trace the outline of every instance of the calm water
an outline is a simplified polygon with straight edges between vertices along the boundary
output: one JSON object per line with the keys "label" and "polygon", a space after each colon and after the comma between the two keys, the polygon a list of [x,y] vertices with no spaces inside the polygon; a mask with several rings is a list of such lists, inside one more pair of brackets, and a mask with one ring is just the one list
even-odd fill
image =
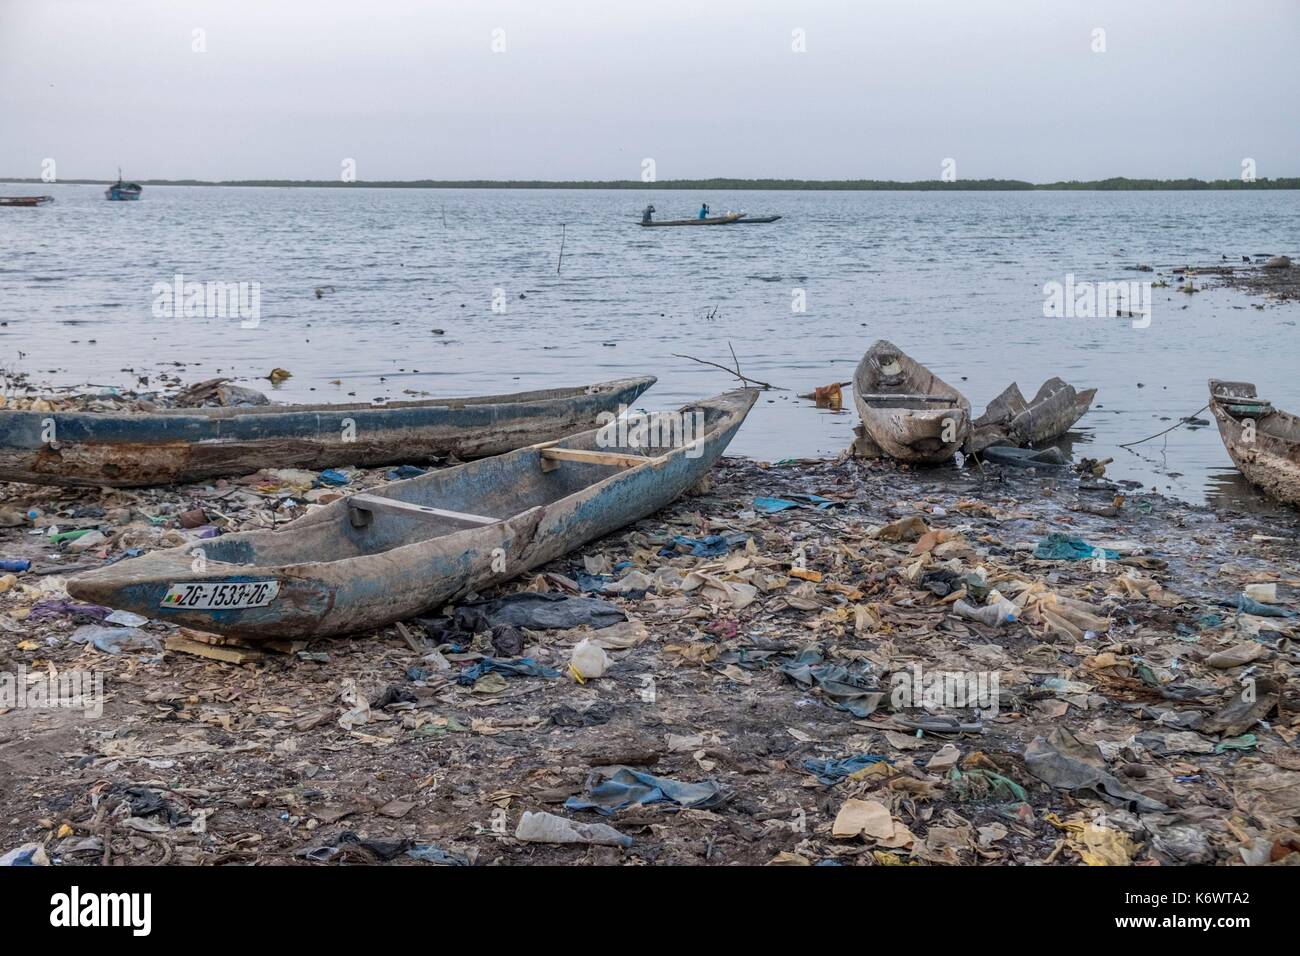
{"label": "calm water", "polygon": [[[1160,267],[1298,250],[1300,193],[745,193],[148,187],[140,203],[107,203],[101,187],[13,185],[5,194],[54,193],[58,202],[39,209],[0,209],[0,362],[53,384],[136,385],[136,375],[166,371],[190,382],[222,373],[253,385],[276,365],[294,374],[274,395],[283,402],[399,398],[407,391],[465,395],[584,383],[644,371],[660,376],[646,407],[666,407],[732,387],[735,380],[673,352],[730,364],[730,342],[748,375],[791,390],[764,395],[731,450],[764,459],[834,455],[848,443],[855,415],[817,411],[794,395],[833,381],[848,381],[864,349],[876,338],[889,338],[966,393],[976,411],[1013,379],[1029,395],[1052,374],[1100,390],[1095,408],[1080,422],[1074,453],[1118,459],[1109,472],[1194,501],[1241,493],[1215,429],[1182,430],[1128,452],[1116,445],[1148,435],[1205,404],[1208,377],[1253,379],[1277,405],[1300,410],[1300,381],[1294,373],[1300,304],[1251,308],[1258,300],[1224,289],[1191,296],[1156,288],[1150,328],[1134,329],[1128,319],[1047,319],[1042,315],[1046,281],[1154,278],[1122,268],[1140,262]],[[155,318],[152,286],[179,273],[195,281],[260,282],[260,324],[242,329],[238,319]],[[645,230],[635,224],[642,206],[653,201],[661,218],[690,216],[703,198],[715,209],[784,214],[777,224],[722,228]],[[791,311],[795,289],[805,290],[806,312]],[[555,272],[565,222],[562,273]],[[507,311],[492,311],[498,288]]]}

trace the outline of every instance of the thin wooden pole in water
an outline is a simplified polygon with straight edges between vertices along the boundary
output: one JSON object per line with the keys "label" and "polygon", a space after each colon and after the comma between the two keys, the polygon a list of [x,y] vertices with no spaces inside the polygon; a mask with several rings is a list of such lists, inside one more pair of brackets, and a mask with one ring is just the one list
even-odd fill
{"label": "thin wooden pole in water", "polygon": [[562,240],[557,263],[557,275],[559,275],[561,269],[565,238],[566,228],[567,224],[562,222]]}

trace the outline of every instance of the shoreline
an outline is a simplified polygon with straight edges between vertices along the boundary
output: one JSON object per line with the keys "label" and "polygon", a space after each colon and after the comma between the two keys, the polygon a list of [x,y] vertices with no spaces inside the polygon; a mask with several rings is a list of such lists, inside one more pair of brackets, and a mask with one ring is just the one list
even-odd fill
{"label": "shoreline", "polygon": [[[1210,735],[1190,728],[1229,709],[1237,681],[1298,673],[1293,619],[1236,614],[1213,605],[1251,582],[1276,581],[1284,610],[1300,595],[1300,515],[1238,515],[1141,492],[1110,513],[1117,486],[1090,478],[1033,476],[995,468],[951,478],[847,458],[768,465],[726,457],[702,487],[663,510],[494,591],[540,590],[607,600],[629,620],[606,631],[524,631],[524,654],[560,677],[489,675],[458,682],[462,668],[495,655],[494,632],[456,636],[449,617],[424,618],[368,634],[267,647],[173,643],[174,627],[145,623],[119,653],[100,651],[86,635],[97,613],[63,606],[54,553],[87,563],[202,536],[181,514],[196,510],[227,530],[279,525],[332,493],[384,483],[383,470],[351,473],[348,488],[304,491],[269,476],[179,488],[106,491],[7,486],[0,491],[0,513],[35,504],[63,529],[88,524],[106,531],[104,543],[78,554],[22,527],[0,529],[0,550],[50,562],[0,595],[0,655],[6,669],[104,672],[109,699],[98,721],[68,710],[0,713],[0,762],[7,780],[0,848],[36,841],[60,862],[503,863],[1072,864],[1091,851],[1080,836],[1092,824],[1125,862],[1230,864],[1266,859],[1286,819],[1278,787],[1300,787],[1296,691],[1282,691],[1280,719]],[[631,807],[605,817],[561,806],[615,766],[716,788],[720,803],[684,812],[670,803]],[[895,707],[889,688],[917,671],[997,675],[991,709]],[[511,836],[523,810],[609,824],[635,841],[629,849],[529,843]],[[1024,605],[1019,621],[989,627],[953,613],[972,570]],[[1068,786],[1034,755],[1071,746],[1085,740],[1113,796]],[[1113,562],[1038,560],[1032,548],[1055,531],[1122,548]],[[853,800],[885,806],[898,840],[835,836]],[[613,664],[607,675],[578,685],[565,672],[575,640],[606,639]],[[744,539],[720,557],[693,557],[670,542],[712,534]],[[754,498],[822,494],[830,507],[755,511]],[[104,829],[88,799],[93,791],[139,825]],[[973,729],[944,732],[943,713]]]}

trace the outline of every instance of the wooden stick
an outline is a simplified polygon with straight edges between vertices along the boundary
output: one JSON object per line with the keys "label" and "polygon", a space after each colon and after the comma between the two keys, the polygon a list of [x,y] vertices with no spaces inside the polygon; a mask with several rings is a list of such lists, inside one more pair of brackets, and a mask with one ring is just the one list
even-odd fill
{"label": "wooden stick", "polygon": [[788,391],[788,389],[750,378],[738,372],[717,363],[678,353],[672,353],[673,357],[679,357],[720,369],[740,379],[743,383],[756,385],[765,390],[777,390]]}
{"label": "wooden stick", "polygon": [[567,224],[562,222],[562,239],[557,266],[557,275],[559,275],[561,267],[565,241],[566,228]]}

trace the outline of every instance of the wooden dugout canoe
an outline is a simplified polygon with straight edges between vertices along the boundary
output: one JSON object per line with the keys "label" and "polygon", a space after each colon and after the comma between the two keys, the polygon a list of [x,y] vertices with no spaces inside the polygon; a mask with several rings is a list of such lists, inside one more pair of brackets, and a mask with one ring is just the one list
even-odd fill
{"label": "wooden dugout canoe", "polygon": [[1249,481],[1273,498],[1294,505],[1300,505],[1300,417],[1275,408],[1267,401],[1258,398],[1255,385],[1251,383],[1215,380],[1209,382],[1210,408],[1217,422],[1221,438],[1234,464]]}
{"label": "wooden dugout canoe", "polygon": [[6,206],[13,207],[34,207],[47,204],[54,202],[54,197],[46,195],[40,196],[0,197],[0,207]]}
{"label": "wooden dugout canoe", "polygon": [[690,226],[701,226],[726,225],[734,223],[742,219],[745,214],[741,213],[731,213],[723,216],[689,219],[665,220],[641,220],[640,225],[644,227]]}
{"label": "wooden dugout canoe", "polygon": [[1026,401],[1017,384],[1013,383],[989,403],[984,414],[973,422],[971,433],[962,450],[968,454],[977,453],[995,445],[1005,445],[1038,447],[1063,435],[1088,411],[1095,397],[1096,389],[1077,390],[1057,376],[1042,384],[1032,401]]}
{"label": "wooden dugout canoe", "polygon": [[[69,579],[68,592],[76,598],[199,629],[250,639],[300,638],[361,632],[433,610],[468,593],[503,582],[665,507],[704,476],[723,453],[758,395],[742,388],[681,409],[703,426],[690,443],[665,450],[632,446],[633,433],[612,436],[600,429],[389,484],[371,494],[353,495],[318,508],[278,531],[241,532],[125,560]],[[678,413],[657,413],[654,422]]]}
{"label": "wooden dugout canoe", "polygon": [[466,398],[372,404],[294,405],[167,410],[153,413],[0,411],[0,480],[71,486],[129,487],[179,483],[247,474],[266,467],[311,469],[352,465],[367,467],[453,456],[463,459],[491,456],[596,426],[602,413],[618,413],[621,406],[629,405],[657,380],[651,375],[581,387]]}
{"label": "wooden dugout canoe", "polygon": [[950,461],[969,433],[970,406],[966,397],[887,341],[879,340],[870,347],[858,366],[853,379],[854,399],[862,421],[855,453],[861,457],[890,457],[906,463],[933,465]]}

